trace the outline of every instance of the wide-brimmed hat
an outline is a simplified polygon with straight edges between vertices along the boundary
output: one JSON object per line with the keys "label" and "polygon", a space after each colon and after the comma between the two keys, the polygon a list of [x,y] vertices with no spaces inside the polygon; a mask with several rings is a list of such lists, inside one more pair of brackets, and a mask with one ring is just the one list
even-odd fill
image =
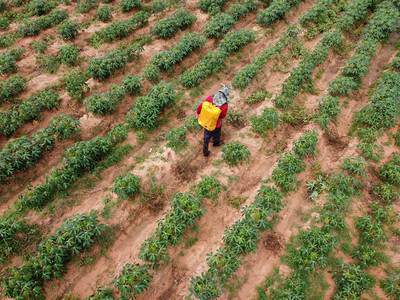
{"label": "wide-brimmed hat", "polygon": [[230,93],[232,89],[227,85],[223,85],[223,86],[213,98],[213,104],[218,107],[222,106],[223,105],[227,102],[230,97]]}

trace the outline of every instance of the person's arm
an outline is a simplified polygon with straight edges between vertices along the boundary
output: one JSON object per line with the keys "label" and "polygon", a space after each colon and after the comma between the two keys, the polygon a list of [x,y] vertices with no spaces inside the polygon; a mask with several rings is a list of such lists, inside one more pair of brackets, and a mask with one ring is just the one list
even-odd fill
{"label": "person's arm", "polygon": [[223,119],[225,118],[228,110],[228,106],[229,105],[225,104],[224,105],[220,107],[221,111],[220,118]]}

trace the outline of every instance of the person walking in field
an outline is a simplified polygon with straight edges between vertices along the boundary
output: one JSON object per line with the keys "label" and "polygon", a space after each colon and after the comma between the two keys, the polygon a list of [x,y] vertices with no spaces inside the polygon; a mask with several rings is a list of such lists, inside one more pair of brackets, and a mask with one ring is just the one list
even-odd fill
{"label": "person walking in field", "polygon": [[202,103],[200,103],[197,109],[197,115],[199,124],[204,127],[204,134],[203,155],[207,156],[211,153],[208,149],[211,138],[213,138],[213,146],[215,147],[220,146],[224,144],[223,140],[221,140],[221,133],[222,119],[224,119],[227,113],[228,109],[228,100],[230,97],[231,88],[227,85],[223,85],[222,89],[219,90],[217,94],[208,96]]}

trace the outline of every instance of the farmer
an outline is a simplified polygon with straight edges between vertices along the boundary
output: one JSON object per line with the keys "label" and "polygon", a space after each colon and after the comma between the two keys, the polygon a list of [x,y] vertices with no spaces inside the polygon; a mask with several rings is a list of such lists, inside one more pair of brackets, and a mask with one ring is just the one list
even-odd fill
{"label": "farmer", "polygon": [[[225,143],[221,140],[221,120],[225,118],[228,110],[228,99],[230,98],[230,94],[231,88],[227,85],[223,85],[222,89],[218,91],[217,95],[212,95],[208,96],[205,100],[211,103],[217,107],[220,108],[221,112],[217,121],[215,129],[211,131],[204,129],[204,134],[203,155],[207,157],[210,153],[208,148],[211,138],[213,138],[213,146],[220,146]],[[197,117],[199,118],[200,113],[202,109],[203,102],[198,105],[197,111]]]}

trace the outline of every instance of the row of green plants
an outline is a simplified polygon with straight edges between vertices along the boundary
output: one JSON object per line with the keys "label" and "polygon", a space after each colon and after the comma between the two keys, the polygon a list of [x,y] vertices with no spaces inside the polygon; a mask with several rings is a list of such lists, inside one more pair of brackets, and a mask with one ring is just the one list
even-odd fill
{"label": "row of green plants", "polygon": [[[366,163],[361,157],[347,157],[342,162],[340,168],[348,173],[338,172],[332,175],[328,175],[322,171],[317,174],[315,180],[307,182],[307,190],[312,200],[316,200],[321,193],[327,192],[327,196],[320,210],[317,220],[317,224],[312,225],[311,228],[301,230],[296,236],[291,238],[292,242],[287,247],[287,251],[283,258],[283,262],[291,268],[292,272],[283,280],[276,285],[272,282],[266,287],[258,287],[259,299],[280,299],[285,296],[294,299],[306,299],[311,298],[314,292],[312,286],[314,278],[317,278],[318,273],[328,267],[334,249],[338,248],[340,239],[338,234],[346,234],[348,230],[348,226],[344,219],[350,211],[351,197],[360,193],[363,181],[366,176]],[[363,278],[354,276],[358,269],[352,265],[339,261],[335,270],[336,277],[340,277],[347,270],[348,274],[353,274],[347,279],[359,287],[359,283],[363,281]]]}
{"label": "row of green plants", "polygon": [[0,101],[7,102],[15,102],[15,98],[23,92],[25,92],[27,88],[27,79],[23,77],[18,73],[14,75],[13,75],[6,80],[0,82]]}
{"label": "row of green plants", "polygon": [[282,52],[284,48],[291,44],[297,37],[300,31],[296,25],[289,25],[289,27],[281,34],[279,39],[277,42],[269,44],[266,50],[262,51],[258,56],[254,58],[253,62],[245,66],[240,70],[236,73],[232,81],[233,88],[245,89],[256,76],[260,72],[264,69],[269,60],[277,56]]}
{"label": "row of green plants", "polygon": [[99,222],[96,214],[81,214],[75,215],[67,219],[56,231],[56,232],[38,245],[36,254],[20,267],[13,267],[11,271],[3,279],[7,296],[18,299],[45,299],[43,284],[48,282],[55,278],[60,278],[65,271],[67,264],[73,260],[76,256],[85,251],[90,249],[101,236],[103,232],[108,228]]}
{"label": "row of green plants", "polygon": [[150,16],[149,12],[141,11],[132,16],[129,20],[121,20],[115,21],[103,28],[93,34],[90,40],[92,46],[99,46],[104,43],[109,43],[113,42],[118,39],[122,39],[128,36],[138,29],[148,24],[148,20]]}
{"label": "row of green plants", "polygon": [[80,59],[80,51],[78,47],[74,45],[67,44],[60,47],[57,54],[53,55],[44,55],[44,50],[41,49],[35,54],[36,62],[40,64],[44,71],[50,73],[55,73],[59,68],[61,64],[63,64],[69,67],[72,67],[77,65]]}
{"label": "row of green plants", "polygon": [[204,28],[204,35],[208,38],[216,38],[223,37],[238,21],[252,11],[256,10],[261,3],[256,0],[245,0],[242,2],[236,2],[231,5],[229,9],[225,12],[211,17],[210,21],[205,24]]}
{"label": "row of green plants", "polygon": [[15,174],[20,171],[24,171],[36,164],[42,156],[43,152],[52,150],[54,148],[56,140],[58,141],[70,138],[70,137],[77,138],[80,132],[79,121],[67,115],[61,114],[50,119],[50,123],[47,128],[38,130],[38,131],[30,136],[24,135],[18,138],[13,139],[9,139],[0,152],[0,182],[4,182]]}
{"label": "row of green plants", "polygon": [[223,67],[230,54],[232,54],[242,49],[243,47],[251,42],[255,42],[255,34],[253,30],[247,29],[241,29],[241,30],[229,32],[220,42],[217,49],[209,51],[194,67],[185,71],[179,78],[181,84],[187,88],[192,88],[198,85],[209,76],[214,73],[220,71]]}
{"label": "row of green plants", "polygon": [[18,68],[17,63],[19,61],[23,58],[23,53],[25,52],[25,48],[16,49],[12,48],[2,53],[0,57],[0,75],[7,74],[11,74],[17,72]]}
{"label": "row of green plants", "polygon": [[58,93],[52,88],[47,88],[40,91],[35,95],[30,97],[25,100],[21,101],[20,103],[5,111],[0,111],[0,132],[5,136],[9,136],[14,133],[25,123],[29,121],[41,119],[41,111],[46,110],[50,110],[54,108],[59,106],[61,99]]}
{"label": "row of green plants", "polygon": [[68,12],[64,9],[54,9],[47,15],[41,16],[35,19],[30,19],[26,20],[23,24],[19,26],[18,31],[16,34],[16,38],[22,37],[33,36],[38,35],[40,31],[47,29],[59,24],[68,18]]}
{"label": "row of green plants", "polygon": [[278,20],[282,19],[290,12],[291,8],[299,5],[303,0],[273,0],[266,9],[260,11],[257,15],[257,23],[262,26],[269,26]]}
{"label": "row of green plants", "polygon": [[128,128],[124,125],[115,127],[109,132],[106,137],[98,136],[90,140],[78,142],[66,149],[60,167],[54,167],[49,174],[45,174],[45,182],[34,186],[28,186],[23,193],[18,196],[19,201],[16,203],[15,207],[18,211],[25,212],[30,209],[40,210],[55,198],[56,194],[66,190],[82,176],[86,172],[94,169],[98,163],[108,155],[116,144],[126,139]]}
{"label": "row of green plants", "polygon": [[204,12],[208,12],[211,15],[216,15],[222,12],[222,8],[224,5],[228,0],[200,0],[198,4],[198,8],[202,11]]}
{"label": "row of green plants", "polygon": [[328,55],[330,52],[331,48],[340,44],[342,40],[342,33],[348,30],[358,22],[364,19],[375,3],[374,1],[366,0],[357,0],[347,4],[341,17],[337,21],[333,29],[324,33],[313,51],[302,59],[297,67],[293,69],[289,76],[282,85],[281,93],[276,96],[273,101],[277,107],[284,108],[290,107],[294,99],[299,93],[302,87],[308,84],[312,84],[312,74],[315,68],[327,59]]}
{"label": "row of green plants", "polygon": [[186,29],[190,27],[197,19],[195,15],[190,13],[184,8],[180,7],[175,10],[170,16],[155,22],[151,30],[152,34],[159,38],[168,39],[174,36],[177,31]]}
{"label": "row of green plants", "polygon": [[[243,256],[256,251],[261,232],[272,228],[271,220],[284,206],[282,199],[287,192],[294,189],[289,189],[277,182],[283,191],[279,191],[274,187],[269,187],[264,185],[260,188],[254,201],[250,205],[246,206],[242,209],[242,218],[226,229],[223,238],[224,246],[217,249],[215,253],[211,253],[207,255],[208,270],[200,276],[192,277],[190,283],[189,290],[197,299],[215,299],[219,297],[224,290],[223,288],[232,276],[239,268],[243,260]],[[316,131],[309,131],[302,135],[294,144],[292,157],[297,156],[302,167],[303,165],[302,159],[308,156],[313,156],[315,152],[318,139]],[[273,170],[273,179],[276,181],[274,177],[274,172],[283,173],[283,168],[287,174],[295,174],[305,170],[304,166],[299,170],[299,163],[279,158],[277,167]],[[285,156],[289,156],[289,151]]]}
{"label": "row of green plants", "polygon": [[[151,269],[158,270],[161,265],[167,263],[170,259],[169,254],[167,252],[168,247],[179,244],[188,229],[196,225],[196,223],[206,212],[203,202],[204,198],[216,200],[221,192],[221,184],[218,179],[212,176],[203,176],[195,189],[195,192],[178,193],[174,194],[171,200],[171,206],[165,214],[165,217],[159,220],[155,232],[147,239],[142,243],[138,258],[146,262],[143,266],[137,263],[129,263],[124,266],[121,274],[114,279],[112,283],[119,292],[122,299],[132,299],[143,292],[150,287],[150,282],[153,277],[149,272]],[[113,296],[113,289],[101,287],[96,289],[96,292],[89,299],[115,299]],[[131,178],[135,177],[132,174]]]}

